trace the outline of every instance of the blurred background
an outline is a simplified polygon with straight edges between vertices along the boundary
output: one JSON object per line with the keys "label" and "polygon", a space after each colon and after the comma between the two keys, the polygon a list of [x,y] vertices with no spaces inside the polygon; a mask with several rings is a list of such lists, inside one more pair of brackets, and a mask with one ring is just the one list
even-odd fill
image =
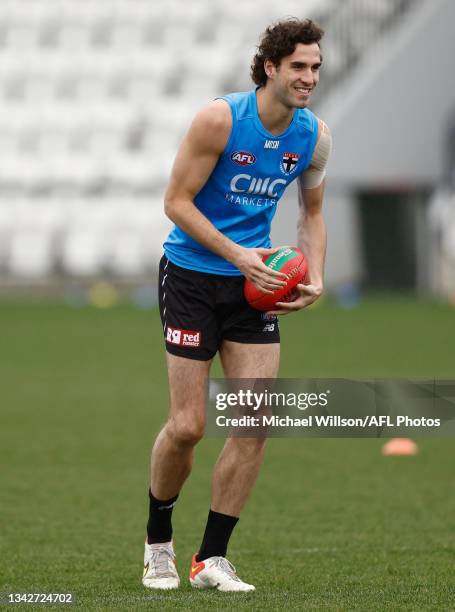
{"label": "blurred background", "polygon": [[[344,303],[355,302],[363,289],[406,289],[455,301],[455,83],[452,61],[455,50],[451,27],[455,19],[455,4],[450,0],[288,0],[283,8],[274,1],[138,0],[3,0],[0,4],[0,296],[59,296],[76,305],[91,301],[109,304],[119,295],[147,307],[156,302],[154,281],[162,244],[170,225],[163,213],[163,194],[177,146],[194,113],[208,100],[223,93],[250,88],[249,65],[261,32],[271,21],[288,16],[315,18],[327,30],[323,43],[324,65],[312,109],[331,126],[335,146],[329,169],[325,210],[329,235],[326,288]],[[274,244],[295,242],[296,194],[292,188],[278,210],[273,236]]]}

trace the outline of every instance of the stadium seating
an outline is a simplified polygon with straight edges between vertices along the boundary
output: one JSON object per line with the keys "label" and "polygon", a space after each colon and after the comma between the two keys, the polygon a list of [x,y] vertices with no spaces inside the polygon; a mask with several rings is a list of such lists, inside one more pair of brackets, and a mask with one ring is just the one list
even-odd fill
{"label": "stadium seating", "polygon": [[[78,277],[106,273],[137,277],[155,267],[167,226],[162,214],[162,196],[176,147],[194,111],[207,99],[228,91],[249,88],[248,70],[257,34],[271,21],[287,15],[310,16],[328,24],[331,20],[341,32],[353,14],[354,0],[339,3],[335,0],[288,0],[284,10],[273,0],[263,2],[186,0],[3,0],[0,4],[0,236],[6,237],[0,246],[0,276],[40,278],[57,271]],[[358,38],[327,35],[325,92],[347,68],[346,54],[357,57],[403,0],[363,0],[358,17]],[[350,48],[339,51],[349,38]]]}

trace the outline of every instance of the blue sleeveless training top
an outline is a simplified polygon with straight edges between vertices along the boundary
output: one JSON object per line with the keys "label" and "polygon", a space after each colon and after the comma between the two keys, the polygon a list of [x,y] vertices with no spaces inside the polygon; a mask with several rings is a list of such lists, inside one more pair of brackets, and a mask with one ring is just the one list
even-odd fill
{"label": "blue sleeveless training top", "polygon": [[[225,148],[207,182],[194,199],[195,205],[212,223],[221,232],[239,245],[249,248],[258,247],[270,248],[270,229],[277,205],[287,185],[309,166],[317,139],[318,125],[316,116],[309,109],[296,109],[290,126],[280,136],[269,133],[262,124],[257,112],[256,89],[248,92],[230,94],[222,97],[229,103],[232,114],[232,130]],[[164,243],[165,254],[172,263],[185,268],[215,274],[236,276],[242,274],[234,265],[202,246],[175,225]]]}

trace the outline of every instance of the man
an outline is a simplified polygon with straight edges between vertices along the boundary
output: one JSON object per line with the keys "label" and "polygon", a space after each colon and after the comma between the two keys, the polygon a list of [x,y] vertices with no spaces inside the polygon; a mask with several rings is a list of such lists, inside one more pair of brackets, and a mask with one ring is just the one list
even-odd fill
{"label": "man", "polygon": [[[204,434],[207,384],[212,359],[218,350],[226,378],[275,378],[278,372],[280,349],[277,316],[304,308],[316,300],[322,292],[326,236],[321,212],[326,164],[331,145],[329,129],[306,108],[318,80],[321,61],[319,42],[324,32],[312,21],[291,19],[268,27],[252,63],[252,78],[258,87],[250,92],[227,95],[208,104],[196,116],[177,153],[165,199],[165,212],[175,225],[164,245],[165,254],[160,263],[160,308],[166,344],[170,397],[170,417],[158,436],[152,452],[149,520],[145,547],[143,583],[147,588],[170,589],[179,587],[172,538],[171,514],[181,489],[191,470],[194,447]],[[201,546],[191,563],[190,578],[191,586],[229,591],[252,591],[255,587],[242,581],[226,558],[227,544],[257,477],[264,452],[264,439],[228,438],[214,468],[211,506]],[[311,285],[298,285],[300,296],[290,304],[282,303],[266,316],[250,307],[242,296],[245,277],[268,293],[284,284],[284,275],[265,266],[260,257],[276,251],[270,248],[270,224],[286,185],[298,177],[300,213],[297,239],[308,260]]]}

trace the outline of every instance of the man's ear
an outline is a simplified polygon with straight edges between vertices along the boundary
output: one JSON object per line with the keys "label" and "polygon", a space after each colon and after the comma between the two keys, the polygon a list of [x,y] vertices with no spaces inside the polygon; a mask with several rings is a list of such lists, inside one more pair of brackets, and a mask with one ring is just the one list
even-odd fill
{"label": "man's ear", "polygon": [[264,69],[267,76],[269,78],[274,75],[274,74],[276,70],[275,66],[271,60],[267,58],[264,62]]}

